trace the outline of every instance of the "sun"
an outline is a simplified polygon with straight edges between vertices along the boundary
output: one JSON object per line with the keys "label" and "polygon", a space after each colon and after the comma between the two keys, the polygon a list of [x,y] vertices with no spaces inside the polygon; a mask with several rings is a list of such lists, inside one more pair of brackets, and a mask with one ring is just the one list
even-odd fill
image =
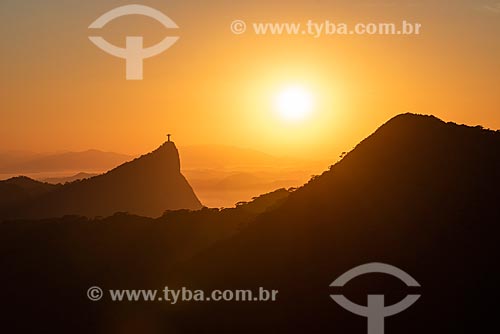
{"label": "sun", "polygon": [[300,86],[288,86],[280,91],[276,96],[274,100],[274,107],[281,118],[287,121],[295,122],[304,120],[310,116],[314,106],[314,99],[312,94],[306,89]]}

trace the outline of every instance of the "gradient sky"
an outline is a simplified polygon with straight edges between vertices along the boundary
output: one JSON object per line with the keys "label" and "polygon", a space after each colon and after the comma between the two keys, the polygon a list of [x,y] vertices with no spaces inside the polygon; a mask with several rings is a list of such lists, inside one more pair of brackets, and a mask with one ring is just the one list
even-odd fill
{"label": "gradient sky", "polygon": [[[283,1],[175,0],[153,1],[2,0],[0,4],[0,28],[2,41],[0,91],[0,150],[48,151],[98,149],[134,154],[150,151],[164,141],[166,132],[172,132],[177,145],[208,144],[225,144],[253,148],[272,154],[327,159],[351,148],[392,116],[408,111],[435,115],[445,120],[499,129],[500,123],[500,1],[457,0],[419,1],[349,0]],[[151,19],[135,16],[121,18],[107,25],[101,34],[113,44],[124,46],[125,36],[144,35],[146,45],[153,45],[167,35],[180,35],[179,42],[163,54],[144,62],[144,81],[125,81],[125,61],[106,54],[90,43],[88,25],[103,13],[118,6],[133,3],[149,5],[165,13],[179,25],[179,31],[168,30]],[[326,36],[316,39],[309,36],[256,36],[249,33],[237,37],[230,32],[230,22],[240,18],[249,22],[306,22],[309,18],[319,22],[326,20],[349,23],[414,21],[423,24],[421,36]],[[308,88],[316,98],[316,108],[309,120],[292,125],[275,118],[271,101],[281,88],[291,84],[300,84]]]}

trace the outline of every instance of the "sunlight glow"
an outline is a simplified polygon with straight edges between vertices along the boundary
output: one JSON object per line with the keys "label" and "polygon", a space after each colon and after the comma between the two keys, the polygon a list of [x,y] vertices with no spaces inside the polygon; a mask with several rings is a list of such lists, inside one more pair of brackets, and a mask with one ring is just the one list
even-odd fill
{"label": "sunlight glow", "polygon": [[289,121],[300,121],[305,119],[309,116],[313,109],[314,103],[313,95],[303,87],[299,86],[289,86],[281,91],[276,97],[274,102],[276,110],[282,119]]}

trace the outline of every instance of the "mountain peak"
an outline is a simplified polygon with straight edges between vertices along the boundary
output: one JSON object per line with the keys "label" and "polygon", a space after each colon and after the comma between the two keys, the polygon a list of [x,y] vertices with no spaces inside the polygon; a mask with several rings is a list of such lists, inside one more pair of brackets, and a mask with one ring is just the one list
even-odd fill
{"label": "mountain peak", "polygon": [[138,158],[130,162],[116,168],[115,170],[120,168],[123,166],[134,166],[138,168],[143,168],[147,165],[150,165],[146,169],[150,170],[153,169],[155,170],[160,169],[166,171],[180,173],[180,159],[178,149],[173,141],[168,141],[160,145],[157,149]]}
{"label": "mountain peak", "polygon": [[396,128],[400,130],[400,131],[404,131],[410,128],[414,129],[418,129],[434,127],[438,127],[446,125],[446,123],[438,118],[432,115],[428,115],[409,113],[404,113],[395,116],[388,120],[386,123],[379,127],[379,130],[389,128]]}
{"label": "mountain peak", "polygon": [[420,120],[435,121],[442,122],[440,119],[433,115],[431,115],[419,114],[415,113],[408,112],[406,113],[399,114],[391,118],[387,123],[398,121],[403,121],[407,122],[411,121]]}
{"label": "mountain peak", "polygon": [[165,152],[169,152],[173,150],[176,152],[178,152],[178,150],[174,142],[172,141],[167,141],[158,147],[157,151],[160,150],[160,151],[162,150]]}

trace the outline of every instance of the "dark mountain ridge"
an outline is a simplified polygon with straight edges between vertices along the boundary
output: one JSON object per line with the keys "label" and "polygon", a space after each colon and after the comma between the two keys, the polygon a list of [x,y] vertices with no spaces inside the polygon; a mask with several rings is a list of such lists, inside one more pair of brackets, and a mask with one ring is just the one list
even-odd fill
{"label": "dark mountain ridge", "polygon": [[22,203],[4,212],[0,217],[7,219],[21,219],[26,218],[37,219],[55,217],[67,215],[79,215],[91,217],[98,216],[108,216],[118,212],[129,212],[135,214],[152,217],[159,216],[166,210],[185,209],[198,209],[202,207],[194,192],[180,171],[180,161],[178,151],[173,142],[166,142],[156,150],[117,167],[107,173],[90,178],[69,183],[62,186],[33,200]]}
{"label": "dark mountain ridge", "polygon": [[7,210],[11,207],[21,203],[27,202],[35,199],[58,188],[58,186],[47,183],[39,182],[24,176],[20,176],[1,181],[0,182],[0,213],[3,210]]}
{"label": "dark mountain ridge", "polygon": [[[235,305],[214,304],[181,312],[175,318],[183,332],[195,332],[202,328],[188,321],[190,317],[204,317],[204,328],[218,328],[219,332],[229,332],[245,321],[247,314],[252,314],[252,323],[243,331],[250,334],[264,327],[266,332],[309,333],[361,333],[366,331],[366,320],[343,310],[328,297],[333,292],[329,285],[333,280],[348,270],[365,263],[382,262],[397,266],[411,274],[422,286],[424,297],[408,311],[388,320],[391,332],[400,333],[472,333],[488,327],[495,318],[491,296],[500,277],[500,272],[497,267],[500,212],[498,203],[500,187],[500,132],[447,123],[431,116],[404,114],[391,119],[328,171],[293,193],[281,206],[258,217],[254,223],[232,239],[219,243],[211,251],[200,254],[176,274],[178,285],[189,276],[191,284],[207,290],[232,287],[256,288],[266,286],[280,290],[280,301],[275,305],[241,305],[238,311],[231,310]],[[401,300],[407,292],[376,277],[347,289],[353,300],[366,305],[366,291],[384,292],[394,302]],[[223,328],[219,325],[228,311],[232,316]]]}

